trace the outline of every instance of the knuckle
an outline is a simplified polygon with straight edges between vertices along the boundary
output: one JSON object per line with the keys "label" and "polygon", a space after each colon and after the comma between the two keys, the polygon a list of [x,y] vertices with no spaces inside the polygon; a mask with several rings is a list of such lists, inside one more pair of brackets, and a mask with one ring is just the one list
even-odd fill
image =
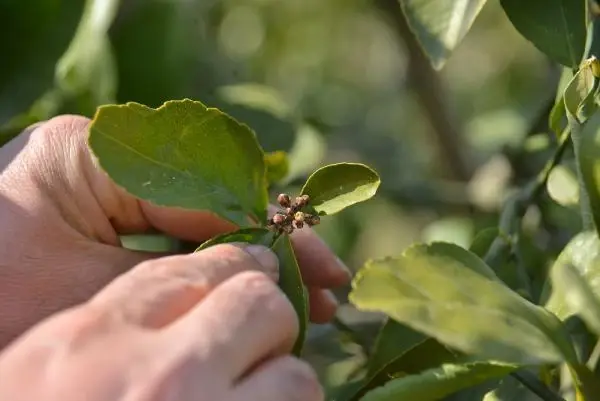
{"label": "knuckle", "polygon": [[280,381],[285,388],[285,393],[292,395],[294,400],[313,401],[322,401],[325,397],[317,376],[315,372],[309,364],[299,359],[290,356],[286,356],[280,358],[277,362],[277,371],[281,374]]}

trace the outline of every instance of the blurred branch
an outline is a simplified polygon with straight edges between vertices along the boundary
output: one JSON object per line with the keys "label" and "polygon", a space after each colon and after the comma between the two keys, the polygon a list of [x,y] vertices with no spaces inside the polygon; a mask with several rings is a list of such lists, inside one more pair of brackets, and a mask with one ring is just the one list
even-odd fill
{"label": "blurred branch", "polygon": [[376,0],[375,4],[384,17],[396,31],[397,35],[405,44],[409,59],[408,72],[410,86],[417,96],[423,110],[432,126],[438,147],[438,153],[444,161],[452,179],[461,181],[468,181],[472,175],[472,170],[463,151],[466,147],[461,137],[459,125],[452,117],[444,101],[444,89],[437,73],[433,68],[410,29],[407,23],[397,0]]}

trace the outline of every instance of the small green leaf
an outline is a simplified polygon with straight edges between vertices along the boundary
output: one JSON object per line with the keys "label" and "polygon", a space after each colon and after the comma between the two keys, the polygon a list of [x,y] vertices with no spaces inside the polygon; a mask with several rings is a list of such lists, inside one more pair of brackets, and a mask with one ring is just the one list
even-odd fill
{"label": "small green leaf", "polygon": [[383,312],[392,318],[428,335],[451,347],[466,353],[513,363],[530,364],[575,360],[575,353],[558,319],[543,309],[528,302],[505,286],[485,263],[471,253],[455,245],[439,243],[428,245],[417,245],[410,248],[399,258],[388,258],[367,263],[354,280],[350,299],[353,304],[362,310]]}
{"label": "small green leaf", "polygon": [[400,3],[408,24],[436,70],[441,69],[453,50],[458,46],[468,31],[487,0],[462,0],[458,1],[438,0],[402,0]]}
{"label": "small green leaf", "polygon": [[279,282],[279,286],[286,295],[292,304],[299,318],[299,335],[294,346],[293,351],[294,355],[300,355],[303,347],[306,330],[308,323],[308,297],[307,292],[303,284],[302,278],[295,254],[288,235],[281,235],[275,242],[272,248],[278,257],[280,265],[279,266],[280,273]]}
{"label": "small green leaf", "polygon": [[571,290],[575,292],[577,287],[565,287],[568,283],[556,281],[561,279],[570,280],[574,286],[578,285],[578,278],[583,279],[589,288],[596,297],[600,297],[600,242],[596,233],[592,231],[587,231],[578,234],[568,243],[556,260],[550,271],[551,273],[553,291],[545,306],[545,308],[552,312],[563,321],[572,315],[580,312],[579,308],[575,308],[572,306],[577,305],[582,295],[573,293],[574,299],[567,299],[570,295]]}
{"label": "small green leaf", "polygon": [[504,376],[515,370],[516,366],[497,362],[477,362],[461,364],[445,364],[437,368],[427,370],[417,375],[407,376],[392,380],[382,387],[374,389],[361,399],[361,401],[395,401],[404,399],[414,401],[437,401],[457,391],[483,382],[492,378]]}
{"label": "small green leaf", "polygon": [[501,0],[500,2],[506,14],[516,29],[537,48],[553,60],[567,67],[577,68],[582,60],[585,48],[587,28],[586,23],[586,1],[582,0]]}
{"label": "small green leaf", "polygon": [[179,101],[169,101],[156,110],[134,102],[123,105],[113,105],[100,107],[90,127],[89,144],[101,166],[115,182],[135,196],[158,205],[210,211],[242,227],[249,226],[248,215],[261,222],[266,219],[267,198],[265,165],[262,151],[252,130],[216,109],[206,108],[202,103],[186,99]]}
{"label": "small green leaf", "polygon": [[274,233],[264,228],[246,228],[233,232],[220,235],[213,238],[205,242],[195,250],[197,252],[214,245],[226,243],[239,242],[254,244],[258,244],[269,247],[275,252],[279,260],[279,285],[281,289],[286,295],[292,304],[298,316],[300,325],[299,336],[293,350],[293,354],[300,355],[304,343],[305,333],[308,322],[308,310],[307,295],[304,288],[301,275],[291,243],[287,235],[283,235],[276,239]]}
{"label": "small green leaf", "polygon": [[289,171],[289,161],[286,153],[282,151],[274,151],[276,152],[265,153],[265,162],[267,170],[267,179],[270,184],[279,182],[283,180],[287,175]]}
{"label": "small green leaf", "polygon": [[329,215],[334,214],[352,205],[369,199],[374,196],[380,184],[380,179],[377,173],[370,168],[362,164],[354,163],[339,163],[325,166],[314,172],[307,180],[300,194],[310,195],[310,205],[322,215]]}

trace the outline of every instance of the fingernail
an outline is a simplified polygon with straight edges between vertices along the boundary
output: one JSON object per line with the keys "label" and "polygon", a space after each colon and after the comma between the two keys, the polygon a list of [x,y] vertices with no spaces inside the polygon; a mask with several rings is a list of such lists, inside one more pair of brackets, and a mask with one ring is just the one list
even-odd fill
{"label": "fingernail", "polygon": [[331,302],[332,306],[334,306],[337,308],[339,306],[339,302],[333,292],[329,290],[326,290],[325,293],[326,296],[329,300]]}
{"label": "fingernail", "polygon": [[348,267],[346,265],[340,258],[336,256],[336,260],[339,267],[347,276],[347,277],[349,281],[352,277],[352,273]]}
{"label": "fingernail", "polygon": [[258,263],[263,267],[265,273],[272,277],[273,279],[277,281],[279,277],[279,262],[277,256],[268,248],[264,246],[260,245],[248,245],[242,248],[248,253],[253,256]]}

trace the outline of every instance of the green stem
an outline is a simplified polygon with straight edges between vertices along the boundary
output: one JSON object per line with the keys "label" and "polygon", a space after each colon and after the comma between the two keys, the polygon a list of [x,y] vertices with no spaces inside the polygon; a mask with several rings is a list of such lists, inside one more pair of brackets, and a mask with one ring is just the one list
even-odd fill
{"label": "green stem", "polygon": [[[489,265],[494,266],[498,261],[503,259],[503,255],[509,252],[520,261],[518,246],[521,227],[521,221],[529,206],[540,197],[544,190],[551,172],[555,166],[559,164],[569,143],[571,133],[568,128],[564,130],[559,139],[558,145],[554,153],[534,179],[528,183],[516,194],[507,203],[502,212],[500,217],[499,228],[500,233],[493,242],[485,256],[484,259]],[[518,273],[521,289],[527,297],[531,297],[531,290],[528,275],[522,263],[517,263]]]}

